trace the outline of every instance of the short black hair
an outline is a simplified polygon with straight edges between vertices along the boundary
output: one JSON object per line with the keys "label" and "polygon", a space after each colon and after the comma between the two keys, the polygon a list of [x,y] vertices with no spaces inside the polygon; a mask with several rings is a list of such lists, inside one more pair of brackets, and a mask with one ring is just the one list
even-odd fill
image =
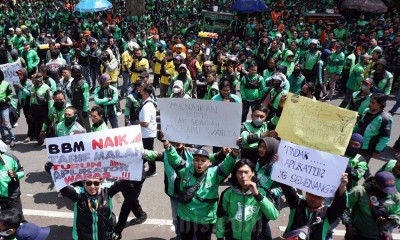
{"label": "short black hair", "polygon": [[65,92],[62,90],[56,90],[55,92],[54,90],[53,97],[53,98],[58,95],[60,95],[60,94],[64,96],[64,100],[65,98]]}
{"label": "short black hair", "polygon": [[228,86],[231,88],[232,86],[231,82],[227,80],[224,80],[219,83],[219,88],[220,90],[225,87]]}
{"label": "short black hair", "polygon": [[153,89],[150,85],[146,85],[145,87],[144,85],[143,91],[147,92],[150,96],[151,95],[153,91]]}
{"label": "short black hair", "polygon": [[70,109],[74,111],[74,115],[78,114],[77,113],[77,109],[75,107],[71,106],[70,106],[66,108],[67,109],[65,110]]}
{"label": "short black hair", "polygon": [[96,105],[91,108],[91,112],[97,112],[98,115],[103,116],[104,116],[104,109],[101,107],[97,105]]}
{"label": "short black hair", "polygon": [[69,66],[65,66],[64,67],[63,66],[61,70],[63,71],[66,70],[71,71],[71,67]]}
{"label": "short black hair", "polygon": [[256,111],[260,111],[263,112],[268,115],[268,108],[266,106],[262,105],[254,105],[256,106],[252,107],[252,112]]}
{"label": "short black hair", "polygon": [[371,96],[371,100],[374,99],[378,102],[377,103],[381,106],[381,109],[384,109],[386,107],[387,95],[386,95],[382,93],[375,93]]}
{"label": "short black hair", "polygon": [[22,212],[14,208],[10,208],[10,209],[1,210],[0,215],[0,220],[6,228],[10,228],[17,229],[20,225],[22,221]]}

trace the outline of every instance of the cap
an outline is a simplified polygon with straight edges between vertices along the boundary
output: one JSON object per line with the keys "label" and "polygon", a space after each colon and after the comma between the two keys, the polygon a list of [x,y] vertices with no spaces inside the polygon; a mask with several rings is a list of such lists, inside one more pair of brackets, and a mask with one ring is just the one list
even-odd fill
{"label": "cap", "polygon": [[14,28],[10,27],[12,28],[7,29],[10,31],[14,31]]}
{"label": "cap", "polygon": [[176,44],[175,47],[178,48],[182,48],[184,46],[181,44]]}
{"label": "cap", "polygon": [[110,79],[110,75],[108,74],[102,74],[99,78],[99,83],[102,84],[109,80]]}
{"label": "cap", "polygon": [[342,41],[338,41],[336,44],[336,46],[342,46],[340,47],[344,46],[344,43]]}
{"label": "cap", "polygon": [[17,32],[21,32],[21,28],[17,28],[15,29]]}
{"label": "cap", "polygon": [[376,64],[380,64],[384,66],[385,67],[387,63],[385,59],[381,59],[377,60]]}
{"label": "cap", "polygon": [[144,78],[148,78],[149,77],[149,73],[145,71],[143,71],[140,76],[140,77]]}
{"label": "cap", "polygon": [[362,83],[364,83],[368,85],[373,85],[374,83],[372,79],[371,78],[367,78],[363,80]]}
{"label": "cap", "polygon": [[90,37],[88,40],[89,43],[97,43],[97,41],[94,37]]}
{"label": "cap", "polygon": [[385,171],[380,171],[382,172],[378,172],[375,176],[375,180],[378,185],[382,191],[386,194],[394,194],[398,192],[396,186],[396,179],[392,173]]}
{"label": "cap", "polygon": [[183,68],[185,68],[187,71],[188,69],[186,65],[187,64],[181,64],[178,69]]}
{"label": "cap", "polygon": [[360,143],[362,145],[364,143],[364,139],[363,136],[357,133],[353,133],[351,137],[350,141],[354,141]]}
{"label": "cap", "polygon": [[29,45],[29,43],[30,42],[26,41],[22,44],[25,45]]}
{"label": "cap", "polygon": [[5,153],[7,150],[7,146],[1,139],[0,142],[0,151],[1,153]]}
{"label": "cap", "polygon": [[193,156],[197,155],[199,156],[203,156],[209,158],[209,154],[207,150],[203,149],[197,149],[193,154]]}
{"label": "cap", "polygon": [[173,88],[178,88],[183,89],[183,82],[179,80],[176,80],[173,85]]}
{"label": "cap", "polygon": [[17,55],[18,55],[18,51],[16,49],[12,49],[10,53],[10,55],[14,56]]}
{"label": "cap", "polygon": [[173,52],[171,50],[167,50],[166,53],[166,55],[170,55],[169,56],[173,55]]}
{"label": "cap", "polygon": [[23,223],[16,231],[16,235],[17,239],[22,240],[44,240],[48,237],[50,232],[50,228],[48,227],[40,227],[32,223]]}

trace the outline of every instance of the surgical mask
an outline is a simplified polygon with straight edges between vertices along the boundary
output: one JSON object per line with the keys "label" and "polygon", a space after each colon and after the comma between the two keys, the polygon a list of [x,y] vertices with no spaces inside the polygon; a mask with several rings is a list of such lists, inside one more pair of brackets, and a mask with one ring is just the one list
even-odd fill
{"label": "surgical mask", "polygon": [[180,93],[181,89],[179,88],[173,88],[172,91],[174,94]]}
{"label": "surgical mask", "polygon": [[64,116],[64,122],[66,127],[68,127],[72,125],[76,120],[77,119],[77,115],[73,115],[75,116],[69,117]]}
{"label": "surgical mask", "polygon": [[365,85],[361,85],[361,89],[360,87],[361,91],[365,91],[369,88]]}
{"label": "surgical mask", "polygon": [[0,232],[0,236],[7,237],[5,236],[10,236],[10,233],[6,233],[9,232],[10,229],[9,229],[7,230],[6,230],[2,232]]}
{"label": "surgical mask", "polygon": [[255,118],[257,119],[253,119],[252,122],[254,126],[258,127],[262,126],[263,122],[264,121],[260,118]]}
{"label": "surgical mask", "polygon": [[64,108],[65,104],[65,102],[63,101],[55,101],[54,103],[54,107],[58,110],[60,110]]}
{"label": "surgical mask", "polygon": [[359,153],[360,149],[361,148],[357,148],[350,146],[348,146],[345,152],[345,155],[348,156],[352,157],[356,156]]}

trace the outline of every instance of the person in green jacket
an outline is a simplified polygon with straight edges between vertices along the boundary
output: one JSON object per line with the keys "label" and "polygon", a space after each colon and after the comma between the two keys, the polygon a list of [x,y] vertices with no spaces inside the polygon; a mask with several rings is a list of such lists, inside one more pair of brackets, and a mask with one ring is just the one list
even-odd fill
{"label": "person in green jacket", "polygon": [[378,171],[378,172],[383,171],[391,172],[395,177],[396,179],[396,187],[399,192],[400,190],[400,153],[395,153],[396,159],[392,160],[389,161],[382,166]]}
{"label": "person in green jacket", "polygon": [[211,100],[217,101],[236,102],[240,103],[241,101],[240,96],[239,98],[236,94],[232,94],[232,84],[231,82],[227,80],[224,80],[219,83],[219,94],[214,96]]}
{"label": "person in green jacket", "polygon": [[5,142],[6,140],[5,130],[8,132],[10,140],[10,147],[14,147],[15,145],[15,138],[12,126],[10,122],[10,113],[9,108],[10,102],[13,97],[13,94],[11,86],[4,78],[4,73],[0,69],[0,130],[2,141]]}
{"label": "person in green jacket", "polygon": [[275,129],[278,123],[279,119],[277,115],[279,110],[279,104],[281,100],[282,96],[287,95],[290,85],[288,89],[289,82],[286,79],[285,75],[281,73],[276,73],[271,77],[273,80],[273,87],[270,91],[270,101],[267,106],[269,110],[266,120],[268,123],[268,128],[271,130]]}
{"label": "person in green jacket", "polygon": [[169,96],[173,95],[173,91],[174,82],[179,80],[182,81],[183,85],[183,89],[184,93],[190,96],[191,96],[192,90],[192,81],[190,75],[188,76],[189,71],[188,70],[186,65],[184,64],[180,64],[178,68],[178,76],[173,77],[170,83],[168,90],[168,96]]}
{"label": "person in green jacket", "polygon": [[219,93],[219,89],[218,84],[216,81],[216,76],[215,72],[209,72],[205,74],[205,76],[207,80],[207,90],[205,95],[203,99],[206,100],[210,100]]}
{"label": "person in green jacket", "polygon": [[28,74],[28,76],[32,76],[35,72],[36,74],[37,67],[40,61],[40,59],[36,51],[30,48],[29,42],[25,41],[23,45],[22,57],[25,61],[27,66]]}
{"label": "person in green jacket", "polygon": [[185,93],[184,88],[184,84],[181,80],[177,80],[173,82],[172,93],[170,97],[173,98],[184,98],[189,99],[192,97],[189,94]]}
{"label": "person in green jacket", "polygon": [[64,118],[64,120],[57,124],[56,127],[56,133],[57,137],[64,136],[73,135],[75,134],[86,133],[86,131],[77,121],[77,109],[71,106],[70,106],[65,109]]}
{"label": "person in green jacket", "polygon": [[124,115],[125,117],[125,126],[136,125],[139,119],[139,109],[141,105],[142,100],[141,99],[140,92],[143,88],[143,81],[139,80],[132,84],[132,88],[133,88],[127,95],[126,99]]}
{"label": "person in green jacket", "polygon": [[346,173],[348,174],[349,180],[347,187],[349,190],[358,185],[358,183],[364,175],[365,173],[368,169],[368,165],[365,159],[359,154],[361,150],[361,148],[364,142],[364,140],[363,136],[357,133],[353,133],[351,137],[348,145],[345,152],[344,156],[349,158],[349,160],[348,165],[346,169]]}
{"label": "person in green jacket", "polygon": [[380,59],[376,62],[375,67],[375,71],[372,71],[370,78],[374,80],[373,94],[374,93],[384,93],[385,95],[389,95],[392,89],[393,77],[392,73],[386,70],[387,61],[384,59]]}
{"label": "person in green jacket", "polygon": [[257,222],[261,220],[262,216],[266,216],[269,220],[274,220],[278,218],[279,212],[273,202],[267,189],[257,185],[256,168],[254,164],[249,159],[242,159],[237,162],[233,168],[230,179],[231,187],[227,188],[221,195],[219,202],[217,213],[216,236],[219,239],[223,239],[224,237],[245,240],[252,240],[263,239],[263,234],[260,229],[256,229]]}
{"label": "person in green jacket", "polygon": [[352,94],[350,101],[346,107],[346,109],[347,109],[358,112],[359,116],[362,116],[364,112],[369,106],[372,93],[371,94],[371,89],[373,86],[373,80],[369,78],[365,78],[367,79],[363,80],[361,86],[360,91],[357,91]]}
{"label": "person in green jacket", "polygon": [[101,131],[109,129],[108,128],[103,119],[104,114],[104,110],[99,106],[94,106],[91,108],[90,115],[92,122],[91,130],[92,132],[96,132]]}
{"label": "person in green jacket", "polygon": [[396,188],[396,180],[392,173],[385,171],[379,172],[372,178],[361,186],[354,187],[348,196],[348,207],[351,208],[351,222],[346,225],[346,231],[345,240],[367,240],[388,239],[392,239],[392,230],[398,226],[399,226],[400,216],[400,195]]}
{"label": "person in green jacket", "polygon": [[[326,97],[330,101],[335,92],[336,81],[338,81],[341,75],[343,68],[345,56],[342,50],[343,48],[343,42],[338,42],[336,45],[336,51],[332,52],[328,59],[327,66],[326,64],[325,76],[324,81],[322,85],[322,90],[324,95],[321,99],[325,99]],[[330,85],[330,89],[328,94],[326,86],[329,83]]]}
{"label": "person in green jacket", "polygon": [[287,69],[286,76],[289,77],[291,76],[293,71],[294,71],[295,66],[294,57],[294,53],[292,51],[288,50],[287,50],[284,52],[283,61],[279,64],[286,67]]}
{"label": "person in green jacket", "polygon": [[300,65],[296,65],[294,68],[293,73],[288,78],[288,79],[290,86],[289,92],[296,94],[300,94],[303,86],[306,80],[306,79],[301,70],[301,66]]}
{"label": "person in green jacket", "polygon": [[264,95],[265,89],[265,81],[263,77],[257,74],[257,66],[255,63],[251,63],[248,67],[249,74],[242,77],[240,83],[240,92],[242,99],[242,122],[246,121],[249,110],[249,108],[260,104]]}
{"label": "person in green jacket", "polygon": [[239,154],[239,150],[234,149],[230,152],[222,163],[217,166],[212,166],[210,162],[209,155],[207,151],[203,149],[196,150],[193,155],[194,159],[192,164],[187,164],[185,160],[181,158],[174,147],[167,141],[163,143],[169,164],[173,167],[176,173],[180,178],[180,186],[179,184],[180,194],[178,208],[178,221],[180,225],[181,237],[182,240],[192,240],[194,235],[198,239],[211,239],[211,235],[213,227],[217,219],[216,215],[218,196],[218,188],[223,181],[228,177],[234,165]]}
{"label": "person in green jacket", "polygon": [[53,94],[53,101],[54,101],[53,105],[49,107],[48,115],[45,121],[42,126],[41,132],[40,134],[42,138],[50,137],[54,137],[56,136],[55,129],[56,125],[62,121],[64,120],[64,115],[66,107],[68,107],[72,105],[68,102],[66,100],[64,91],[60,90],[56,90]]}

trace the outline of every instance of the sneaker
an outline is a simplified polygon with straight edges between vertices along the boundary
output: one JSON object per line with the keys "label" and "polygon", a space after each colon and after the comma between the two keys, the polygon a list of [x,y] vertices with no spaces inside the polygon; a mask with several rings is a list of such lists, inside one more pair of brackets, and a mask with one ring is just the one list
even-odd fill
{"label": "sneaker", "polygon": [[16,122],[13,126],[13,128],[16,128],[18,126],[18,122]]}
{"label": "sneaker", "polygon": [[123,113],[119,111],[118,113],[117,111],[117,116],[123,115],[121,114]]}
{"label": "sneaker", "polygon": [[15,140],[11,140],[10,145],[10,147],[15,147],[16,143],[15,144]]}
{"label": "sneaker", "polygon": [[146,173],[146,177],[152,177],[157,176],[157,172],[153,171],[155,172],[151,171],[152,172],[148,171]]}
{"label": "sneaker", "polygon": [[147,219],[147,215],[148,214],[144,213],[143,214],[141,217],[137,218],[131,220],[130,222],[132,225],[136,225],[144,223]]}
{"label": "sneaker", "polygon": [[113,233],[111,239],[114,240],[121,240],[122,238],[123,237],[119,234],[115,233]]}
{"label": "sneaker", "polygon": [[393,116],[394,114],[394,112],[392,111],[387,112]]}
{"label": "sneaker", "polygon": [[28,137],[22,142],[27,143],[31,141],[30,137]]}

